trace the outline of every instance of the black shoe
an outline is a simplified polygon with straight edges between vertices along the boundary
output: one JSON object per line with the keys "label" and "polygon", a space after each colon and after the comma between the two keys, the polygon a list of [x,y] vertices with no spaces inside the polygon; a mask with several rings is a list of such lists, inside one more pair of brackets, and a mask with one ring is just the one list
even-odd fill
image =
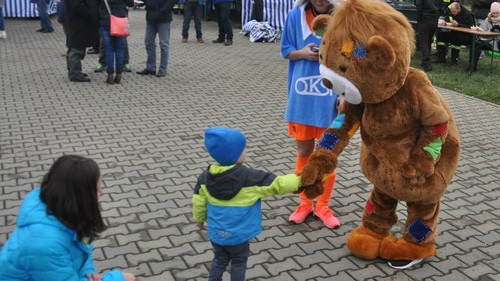
{"label": "black shoe", "polygon": [[166,71],[164,70],[160,70],[156,73],[156,77],[162,77],[166,76]]}
{"label": "black shoe", "polygon": [[423,66],[423,70],[426,72],[432,71],[432,66],[430,65],[426,64],[424,65]]}
{"label": "black shoe", "polygon": [[231,46],[233,43],[232,39],[227,39],[224,44],[226,46]]}
{"label": "black shoe", "polygon": [[46,30],[43,28],[39,28],[41,29],[36,30],[36,32],[42,32]]}
{"label": "black shoe", "polygon": [[214,40],[213,39],[212,43],[223,43],[226,41],[222,38],[218,38]]}
{"label": "black shoe", "polygon": [[388,264],[390,267],[398,269],[405,269],[422,261],[422,259],[417,259],[415,260],[399,260],[389,261]]}
{"label": "black shoe", "polygon": [[90,82],[90,78],[86,77],[82,75],[76,77],[70,78],[70,81],[75,82]]}
{"label": "black shoe", "polygon": [[450,63],[452,65],[457,65],[458,63],[458,59],[452,59]]}
{"label": "black shoe", "polygon": [[51,33],[55,30],[53,29],[45,29],[40,32],[42,33]]}
{"label": "black shoe", "polygon": [[145,69],[141,71],[137,71],[136,73],[140,75],[154,75],[156,74],[155,70],[153,70]]}
{"label": "black shoe", "polygon": [[82,71],[81,75],[84,77],[88,77],[88,74],[87,73],[83,73]]}
{"label": "black shoe", "polygon": [[87,54],[98,54],[99,52],[100,51],[92,47],[87,50]]}

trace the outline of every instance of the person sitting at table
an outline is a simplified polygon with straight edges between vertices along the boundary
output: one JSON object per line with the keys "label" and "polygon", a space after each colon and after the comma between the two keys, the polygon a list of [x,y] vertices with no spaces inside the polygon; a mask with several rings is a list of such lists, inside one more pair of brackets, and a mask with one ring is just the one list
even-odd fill
{"label": "person sitting at table", "polygon": [[[471,65],[468,66],[467,71],[470,71],[471,66],[473,71],[477,71],[477,64],[482,50],[492,50],[498,52],[500,48],[499,47],[500,35],[495,37],[483,37],[478,38],[476,42],[476,47],[473,56],[472,66]],[[500,32],[500,2],[493,2],[490,7],[490,11],[487,17],[482,23],[480,27],[482,30],[489,31]]]}
{"label": "person sitting at table", "polygon": [[[446,43],[450,43],[451,55],[451,64],[457,64],[461,45],[469,45],[472,40],[472,36],[473,35],[458,31],[452,30],[449,32],[441,32],[436,34],[437,48],[437,57],[436,63],[446,63]],[[469,28],[474,25],[474,18],[471,12],[469,11],[458,2],[453,2],[450,6],[450,11],[452,15],[451,26],[458,27],[464,27]]]}

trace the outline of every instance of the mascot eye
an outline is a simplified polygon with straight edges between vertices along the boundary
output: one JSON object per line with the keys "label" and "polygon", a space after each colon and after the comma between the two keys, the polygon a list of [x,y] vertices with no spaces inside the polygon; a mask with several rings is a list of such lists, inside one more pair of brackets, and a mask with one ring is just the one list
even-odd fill
{"label": "mascot eye", "polygon": [[345,73],[347,70],[348,69],[344,66],[339,66],[339,69],[340,71]]}
{"label": "mascot eye", "polygon": [[323,59],[322,55],[320,53],[319,58],[322,59]]}

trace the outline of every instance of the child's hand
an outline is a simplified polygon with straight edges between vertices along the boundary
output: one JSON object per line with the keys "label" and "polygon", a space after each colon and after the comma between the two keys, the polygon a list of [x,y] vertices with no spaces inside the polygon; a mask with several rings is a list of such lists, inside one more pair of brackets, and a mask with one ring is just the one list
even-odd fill
{"label": "child's hand", "polygon": [[312,43],[308,43],[302,50],[301,48],[302,58],[304,59],[313,61],[317,61],[318,59],[318,52],[319,50],[316,44]]}
{"label": "child's hand", "polygon": [[87,279],[90,281],[101,281],[102,277],[102,274],[95,273],[93,274],[86,274]]}
{"label": "child's hand", "polygon": [[202,222],[196,222],[196,224],[200,230],[205,230],[204,223]]}

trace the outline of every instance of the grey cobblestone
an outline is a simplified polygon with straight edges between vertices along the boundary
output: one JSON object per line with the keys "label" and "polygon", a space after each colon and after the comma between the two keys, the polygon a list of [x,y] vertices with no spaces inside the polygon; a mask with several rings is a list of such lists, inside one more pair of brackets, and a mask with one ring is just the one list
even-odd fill
{"label": "grey cobblestone", "polygon": [[[7,19],[9,39],[0,41],[0,84],[4,90],[0,94],[0,248],[14,229],[17,210],[23,197],[36,186],[55,159],[65,153],[74,153],[94,158],[99,164],[104,180],[104,194],[101,198],[104,219],[109,227],[94,243],[95,265],[100,270],[122,269],[136,274],[145,281],[206,280],[212,257],[212,248],[206,231],[199,231],[192,218],[191,209],[192,190],[198,176],[211,161],[203,146],[204,127],[219,125],[241,128],[247,137],[248,166],[280,174],[293,173],[295,157],[294,141],[288,136],[283,118],[286,102],[287,61],[279,57],[279,44],[249,43],[246,37],[235,36],[233,46],[225,47],[215,44],[180,43],[182,15],[174,15],[170,45],[170,59],[167,77],[141,77],[133,73],[125,73],[120,85],[105,85],[104,75],[92,72],[98,56],[87,55],[82,65],[92,83],[70,83],[67,78],[64,58],[58,52],[65,49],[63,32],[58,25],[52,34],[35,34],[37,21]],[[500,136],[500,107],[454,92],[438,88],[453,110],[461,134],[462,154],[457,173],[442,199],[436,255],[409,269],[400,271],[389,268],[383,260],[366,261],[353,257],[345,245],[349,232],[361,223],[361,216],[372,186],[364,177],[359,168],[360,137],[357,132],[339,159],[336,182],[330,206],[343,224],[337,230],[326,229],[319,220],[309,217],[300,225],[289,224],[288,217],[300,203],[295,194],[269,197],[262,200],[263,233],[251,241],[247,280],[345,281],[354,280],[384,281],[429,280],[499,280],[500,218],[500,153],[498,143]],[[131,10],[132,34],[128,39],[132,66],[138,71],[145,66],[146,54],[144,47],[145,10]],[[217,23],[203,21],[204,38],[217,37]],[[398,236],[406,217],[405,207],[400,203],[397,212],[400,219],[393,229]],[[230,279],[226,271],[224,280]]]}

